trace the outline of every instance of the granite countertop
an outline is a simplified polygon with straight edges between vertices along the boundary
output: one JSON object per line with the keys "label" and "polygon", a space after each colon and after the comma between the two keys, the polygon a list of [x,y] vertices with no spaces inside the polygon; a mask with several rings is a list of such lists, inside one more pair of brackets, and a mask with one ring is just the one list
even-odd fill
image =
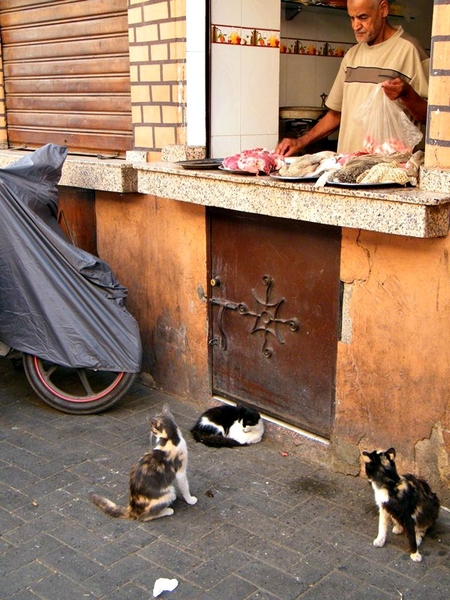
{"label": "granite countertop", "polygon": [[161,162],[135,165],[138,171],[137,184],[138,192],[181,201],[270,216],[295,219],[344,227],[348,227],[422,238],[447,236],[449,228],[450,195],[439,192],[424,191],[413,187],[336,187],[329,185],[322,187],[315,187],[313,182],[282,181],[268,176],[241,175],[219,170],[187,170],[174,163]]}
{"label": "granite countertop", "polygon": [[[448,235],[450,218],[449,171],[421,170],[421,187],[331,187],[315,187],[313,182],[283,181],[267,176],[256,176],[249,174],[235,174],[217,169],[209,170],[195,170],[185,169],[175,162],[144,162],[120,159],[106,159],[69,155],[64,165],[60,185],[118,193],[138,193],[202,205],[271,216],[421,238],[443,237]],[[7,166],[22,156],[26,152],[5,150],[0,152],[0,168]]]}

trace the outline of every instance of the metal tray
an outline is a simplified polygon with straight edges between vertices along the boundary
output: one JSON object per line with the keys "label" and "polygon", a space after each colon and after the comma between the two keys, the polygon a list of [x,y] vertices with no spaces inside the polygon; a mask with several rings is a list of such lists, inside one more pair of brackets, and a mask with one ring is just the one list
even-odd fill
{"label": "metal tray", "polygon": [[195,160],[179,161],[175,164],[181,165],[180,166],[185,169],[200,170],[210,170],[219,168],[222,163],[222,159],[197,159]]}

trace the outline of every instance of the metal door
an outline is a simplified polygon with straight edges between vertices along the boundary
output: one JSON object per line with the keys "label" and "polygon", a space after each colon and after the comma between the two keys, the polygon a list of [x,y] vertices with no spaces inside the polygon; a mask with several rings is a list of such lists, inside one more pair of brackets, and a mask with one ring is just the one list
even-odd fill
{"label": "metal door", "polygon": [[241,401],[283,421],[327,437],[332,429],[334,411],[335,377],[340,308],[340,228],[214,209],[210,211],[210,269],[211,281],[209,290],[210,352],[213,394],[237,401]]}

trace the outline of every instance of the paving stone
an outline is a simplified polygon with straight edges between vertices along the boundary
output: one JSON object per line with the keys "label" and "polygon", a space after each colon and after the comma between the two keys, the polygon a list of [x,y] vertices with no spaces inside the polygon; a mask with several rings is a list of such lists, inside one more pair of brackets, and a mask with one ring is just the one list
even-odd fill
{"label": "paving stone", "polygon": [[139,551],[139,555],[157,565],[168,569],[175,573],[179,573],[183,575],[197,566],[200,561],[193,553],[189,553],[177,547],[176,545],[170,544],[160,539],[158,539]]}
{"label": "paving stone", "polygon": [[33,560],[28,563],[7,573],[2,577],[1,588],[2,594],[5,599],[24,590],[26,590],[36,582],[43,580],[49,577],[53,574],[52,570],[41,564],[37,561]]}
{"label": "paving stone", "polygon": [[104,566],[110,566],[126,557],[131,555],[150,544],[157,538],[149,532],[139,528],[134,528],[134,530],[128,531],[112,540],[105,540],[102,546],[89,555],[92,559]]}
{"label": "paving stone", "polygon": [[147,561],[133,553],[110,566],[104,568],[91,578],[82,583],[88,589],[97,597],[107,597],[116,589],[130,582],[140,583],[141,579],[144,574],[150,580],[152,579],[151,575],[153,568],[151,564]]}
{"label": "paving stone", "polygon": [[52,568],[57,572],[62,574],[78,582],[82,582],[103,570],[103,566],[99,563],[92,560],[82,553],[63,545],[59,545],[56,549],[46,554],[39,560],[44,564]]}
{"label": "paving stone", "polygon": [[37,537],[30,543],[26,543],[10,547],[1,555],[0,564],[0,576],[5,576],[9,573],[18,569],[38,559],[42,560],[45,555],[62,546],[56,539],[45,533]]}
{"label": "paving stone", "polygon": [[43,515],[36,518],[31,518],[26,522],[10,530],[5,534],[3,534],[5,539],[16,545],[26,542],[32,542],[36,537],[42,533],[48,533],[58,528],[61,524],[65,524],[64,518],[59,515],[54,511],[49,511]]}
{"label": "paving stone", "polygon": [[249,582],[241,578],[234,575],[230,575],[224,579],[218,584],[199,597],[202,600],[209,600],[213,598],[216,600],[245,600],[249,598],[253,592],[257,591],[257,587]]}
{"label": "paving stone", "polygon": [[141,600],[149,598],[148,590],[138,586],[134,583],[127,583],[121,587],[109,593],[108,600]]}
{"label": "paving stone", "polygon": [[53,573],[48,577],[35,581],[30,587],[31,591],[43,600],[53,600],[57,599],[72,600],[91,600],[97,598],[95,594],[73,580],[68,578],[63,573]]}
{"label": "paving stone", "polygon": [[[423,542],[423,563],[410,561],[404,536],[389,535],[385,548],[374,548],[372,542],[377,530],[377,512],[370,487],[364,479],[341,475],[293,456],[283,456],[280,443],[269,440],[247,448],[217,449],[193,442],[189,430],[199,414],[198,405],[166,395],[137,383],[133,387],[128,398],[102,414],[79,417],[52,410],[34,396],[22,371],[13,371],[10,361],[0,360],[0,530],[0,568],[2,600],[82,600],[151,600],[154,583],[160,577],[177,578],[179,585],[166,600],[298,600],[304,599],[401,600],[448,600],[450,596],[450,513],[443,510],[437,524]],[[188,474],[192,493],[198,497],[198,503],[191,507],[179,498],[174,504],[175,515],[146,523],[109,518],[86,499],[92,489],[124,505],[127,501],[129,469],[150,446],[148,420],[167,400],[185,436],[190,450]]]}
{"label": "paving stone", "polygon": [[402,600],[400,592],[397,590],[393,590],[390,592],[386,592],[374,586],[367,584],[363,584],[360,588],[348,597],[349,599],[354,600]]}
{"label": "paving stone", "polygon": [[260,561],[253,560],[248,562],[245,566],[241,567],[236,571],[239,576],[249,581],[259,588],[266,590],[284,600],[293,600],[298,597],[300,593],[304,591],[304,586],[294,574],[287,573]]}
{"label": "paving stone", "polygon": [[[360,582],[339,572],[333,571],[318,582],[304,594],[300,597],[305,600],[335,600],[337,599],[342,600],[350,598],[355,592],[359,592],[362,586]],[[364,595],[359,597],[365,599]]]}
{"label": "paving stone", "polygon": [[208,560],[204,561],[198,566],[187,573],[185,577],[190,581],[205,590],[212,588],[222,581],[229,573],[233,573],[239,568],[244,567],[252,559],[237,548],[228,548]]}
{"label": "paving stone", "polygon": [[424,574],[424,576],[419,581],[412,585],[403,589],[403,598],[406,600],[410,599],[413,600],[448,600],[450,597],[450,570],[441,566],[439,566]]}

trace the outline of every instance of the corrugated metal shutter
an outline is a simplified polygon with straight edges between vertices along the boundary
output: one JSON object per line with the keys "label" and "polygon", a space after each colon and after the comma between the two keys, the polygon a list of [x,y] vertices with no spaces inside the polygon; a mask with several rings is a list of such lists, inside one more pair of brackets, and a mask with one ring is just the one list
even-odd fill
{"label": "corrugated metal shutter", "polygon": [[132,146],[132,130],[129,67],[127,0],[0,0],[0,20],[5,88],[8,140],[11,147],[35,148],[49,142],[69,146],[69,151],[91,154],[118,154],[122,157]]}

